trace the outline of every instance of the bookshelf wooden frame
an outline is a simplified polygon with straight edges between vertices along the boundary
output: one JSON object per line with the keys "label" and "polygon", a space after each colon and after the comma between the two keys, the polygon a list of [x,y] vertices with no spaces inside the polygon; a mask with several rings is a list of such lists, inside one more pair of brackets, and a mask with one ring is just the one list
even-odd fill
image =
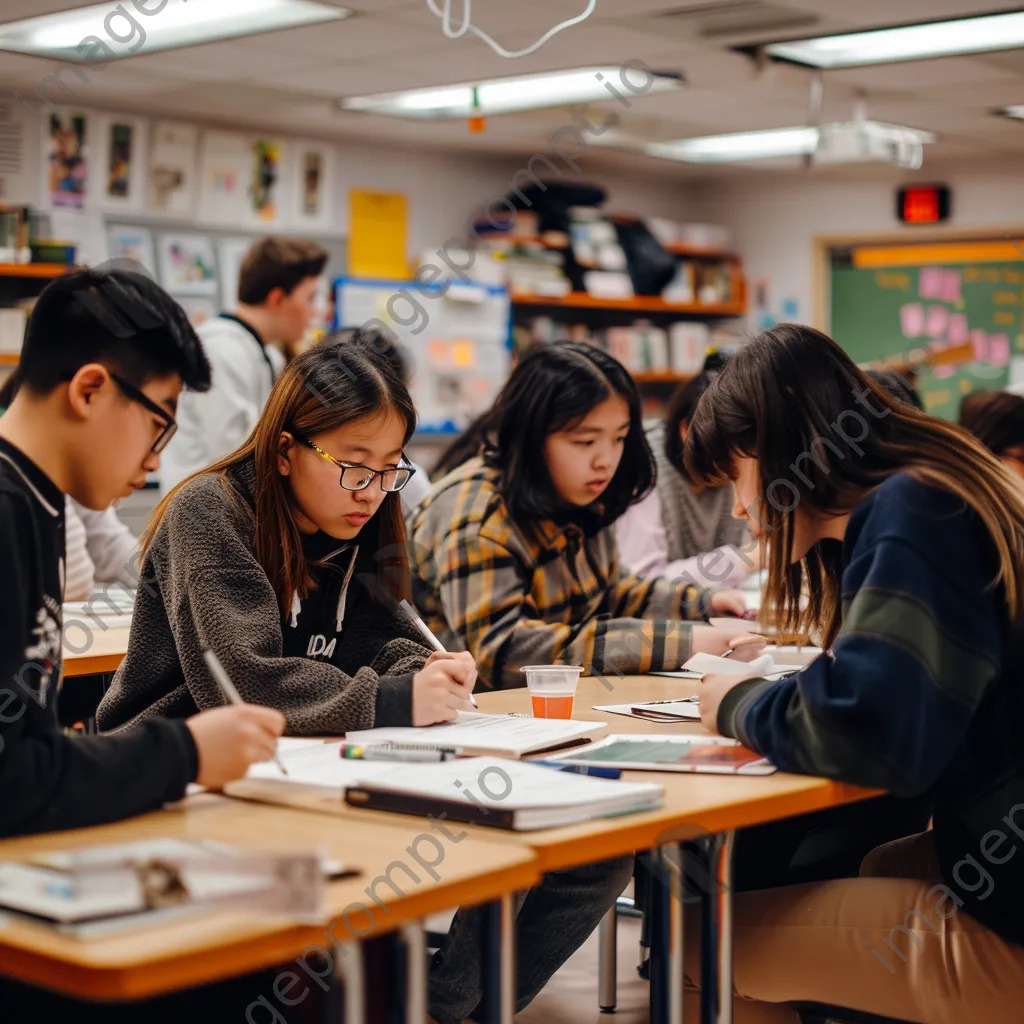
{"label": "bookshelf wooden frame", "polygon": [[574,292],[564,296],[545,296],[520,293],[511,293],[512,306],[545,306],[575,309],[593,309],[630,311],[640,313],[657,313],[726,318],[737,318],[745,316],[747,311],[746,302],[734,302],[710,304],[690,303],[670,303],[657,296],[644,296],[625,299],[606,299],[595,297],[583,292]]}
{"label": "bookshelf wooden frame", "polygon": [[0,277],[15,277],[41,279],[50,279],[59,277],[73,269],[72,265],[47,263],[10,264],[0,263]]}

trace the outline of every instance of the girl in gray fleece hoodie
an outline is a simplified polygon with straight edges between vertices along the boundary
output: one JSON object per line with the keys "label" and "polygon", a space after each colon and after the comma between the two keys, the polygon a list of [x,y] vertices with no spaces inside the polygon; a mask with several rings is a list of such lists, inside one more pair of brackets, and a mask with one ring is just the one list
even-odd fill
{"label": "girl in gray fleece hoodie", "polygon": [[322,734],[389,725],[425,725],[453,719],[467,704],[477,674],[470,655],[430,655],[395,606],[409,591],[400,491],[413,472],[402,451],[415,427],[415,411],[405,386],[385,363],[348,347],[313,349],[287,367],[252,435],[238,451],[179,485],[159,505],[143,542],[145,553],[127,654],[96,714],[101,730],[119,729],[150,716],[185,717],[224,700],[205,666],[203,651],[213,649],[246,701],[280,708],[291,734]]}

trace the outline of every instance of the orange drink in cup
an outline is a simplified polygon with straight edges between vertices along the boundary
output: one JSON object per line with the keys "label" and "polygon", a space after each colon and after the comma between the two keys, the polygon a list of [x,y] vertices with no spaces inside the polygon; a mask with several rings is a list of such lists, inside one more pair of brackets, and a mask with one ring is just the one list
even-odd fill
{"label": "orange drink in cup", "polygon": [[552,719],[572,719],[574,699],[579,677],[583,669],[577,666],[546,665],[544,666],[526,666],[520,670],[527,676],[527,686],[530,692],[534,717]]}

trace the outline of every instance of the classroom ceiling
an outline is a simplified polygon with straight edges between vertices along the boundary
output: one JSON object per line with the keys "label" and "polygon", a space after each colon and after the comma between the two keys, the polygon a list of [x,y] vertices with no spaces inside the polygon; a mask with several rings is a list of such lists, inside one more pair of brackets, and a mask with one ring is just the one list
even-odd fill
{"label": "classroom ceiling", "polygon": [[[484,134],[471,135],[465,122],[416,122],[337,110],[337,100],[344,96],[580,66],[615,65],[637,58],[656,69],[682,71],[687,85],[678,91],[636,98],[618,126],[631,136],[649,141],[804,124],[809,114],[811,76],[808,71],[779,63],[763,66],[730,48],[774,39],[1017,9],[1021,4],[957,0],[797,0],[599,0],[593,18],[558,35],[532,56],[505,61],[474,37],[448,40],[424,0],[336,0],[356,13],[345,20],[111,62],[104,70],[89,69],[86,85],[69,76],[81,105],[201,119],[235,127],[255,126],[321,137],[375,140],[382,144],[519,158],[543,151],[553,131],[570,122],[564,108],[489,118]],[[940,141],[926,150],[926,166],[966,159],[1003,159],[1024,153],[1024,124],[995,116],[997,107],[1024,103],[1024,50],[827,72],[823,114],[827,120],[848,119],[861,93],[872,118],[936,132]],[[473,21],[509,48],[530,45],[554,24],[584,10],[587,0],[473,0]],[[655,174],[698,177],[766,173],[763,167],[698,168],[632,155],[592,151],[594,160]],[[53,61],[1,53],[0,86],[34,90],[42,77],[53,72]],[[77,0],[2,0],[3,21],[86,6]],[[614,101],[594,110],[619,110]]]}

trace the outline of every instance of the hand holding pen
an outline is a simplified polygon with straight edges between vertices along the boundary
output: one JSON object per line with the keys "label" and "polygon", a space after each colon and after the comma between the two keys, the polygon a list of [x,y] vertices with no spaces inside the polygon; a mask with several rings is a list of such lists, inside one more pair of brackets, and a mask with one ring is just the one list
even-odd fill
{"label": "hand holding pen", "polygon": [[[428,644],[436,652],[427,659],[426,667],[440,660],[453,659],[460,660],[464,665],[471,666],[471,676],[468,680],[468,701],[475,708],[477,704],[472,694],[472,689],[475,684],[477,676],[475,661],[468,652],[451,653],[447,651],[408,600],[404,599],[399,602],[402,611]],[[415,722],[415,707],[414,710],[414,725],[425,724],[433,724],[433,722]],[[438,720],[452,720],[451,717]]]}

